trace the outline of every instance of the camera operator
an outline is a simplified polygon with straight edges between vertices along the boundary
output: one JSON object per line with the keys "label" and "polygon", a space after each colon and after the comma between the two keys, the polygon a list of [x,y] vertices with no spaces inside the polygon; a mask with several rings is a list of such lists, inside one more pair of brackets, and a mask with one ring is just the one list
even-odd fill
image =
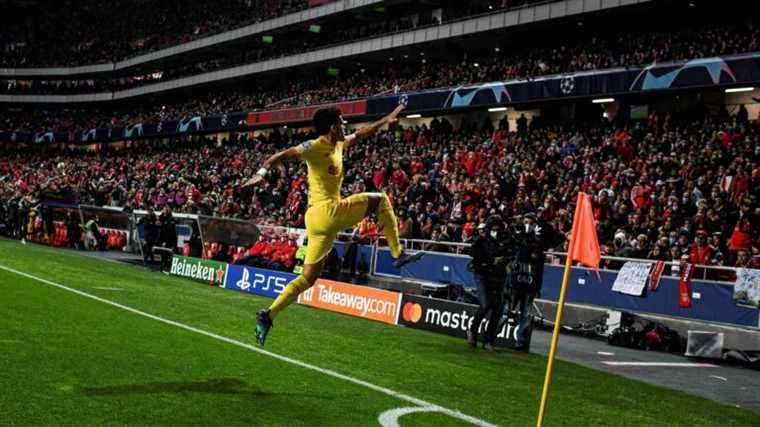
{"label": "camera operator", "polygon": [[511,311],[519,308],[518,326],[516,349],[526,349],[528,334],[531,324],[532,318],[530,314],[533,302],[540,292],[542,286],[545,252],[554,244],[556,237],[553,227],[543,219],[543,211],[539,209],[538,214],[528,213],[524,215],[522,225],[517,227],[514,236],[517,249],[507,268],[508,274],[507,282],[510,295],[509,307]]}
{"label": "camera operator", "polygon": [[152,208],[148,208],[148,214],[139,219],[138,223],[143,225],[144,242],[143,251],[143,257],[146,264],[154,261],[153,247],[158,243],[160,235],[160,230],[157,217]]}
{"label": "camera operator", "polygon": [[168,272],[170,268],[171,262],[172,254],[179,254],[177,246],[178,242],[178,235],[176,227],[177,223],[173,216],[172,211],[169,205],[164,205],[161,215],[159,216],[160,230],[159,236],[160,240],[160,245],[169,250],[169,253],[163,250],[160,252],[161,264],[161,271]]}
{"label": "camera operator", "polygon": [[177,223],[173,216],[172,211],[169,205],[164,205],[161,215],[159,216],[160,232],[160,244],[169,249],[174,253],[178,253],[177,247],[178,241],[178,236],[176,227]]}
{"label": "camera operator", "polygon": [[81,240],[82,230],[80,222],[80,218],[78,214],[74,211],[68,211],[66,219],[65,224],[67,232],[67,243],[68,247],[76,249],[82,249],[82,245]]}
{"label": "camera operator", "polygon": [[497,330],[504,306],[503,292],[506,275],[506,264],[507,246],[504,236],[504,224],[502,218],[498,215],[490,216],[485,225],[485,233],[479,234],[473,243],[471,249],[472,260],[471,265],[477,287],[479,307],[467,333],[468,344],[473,348],[477,346],[478,331],[483,318],[488,314],[488,326],[483,338],[485,350],[493,350],[493,346],[498,330]]}

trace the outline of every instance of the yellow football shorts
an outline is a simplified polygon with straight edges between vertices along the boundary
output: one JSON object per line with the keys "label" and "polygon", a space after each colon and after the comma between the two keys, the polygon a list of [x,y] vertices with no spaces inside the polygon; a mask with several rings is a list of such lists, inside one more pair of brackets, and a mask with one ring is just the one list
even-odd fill
{"label": "yellow football shorts", "polygon": [[335,202],[330,201],[319,203],[308,208],[305,215],[305,222],[308,240],[305,255],[304,264],[315,264],[323,260],[329,253],[338,232],[354,227],[366,216],[370,193],[359,193]]}

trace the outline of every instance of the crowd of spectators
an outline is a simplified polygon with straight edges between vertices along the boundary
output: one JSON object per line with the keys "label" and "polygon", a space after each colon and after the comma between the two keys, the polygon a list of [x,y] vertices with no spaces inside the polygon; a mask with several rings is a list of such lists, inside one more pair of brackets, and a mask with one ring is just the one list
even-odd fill
{"label": "crowd of spectators", "polygon": [[[581,190],[591,194],[604,254],[712,265],[758,266],[760,207],[755,189],[760,185],[760,120],[750,121],[745,113],[732,118],[710,118],[678,122],[669,115],[652,115],[648,121],[624,126],[605,124],[566,128],[519,120],[518,129],[508,129],[508,122],[463,123],[456,129],[446,119],[435,119],[427,126],[405,128],[397,126],[360,144],[345,154],[344,194],[368,191],[388,192],[398,213],[401,237],[445,242],[470,242],[479,225],[495,212],[511,220],[531,212],[551,225],[563,236],[570,231],[575,193]],[[270,175],[260,186],[242,188],[241,183],[257,169],[266,155],[311,136],[303,133],[275,131],[268,135],[239,134],[230,141],[204,138],[163,143],[148,143],[96,153],[31,150],[5,153],[0,159],[0,221],[7,231],[15,229],[19,215],[44,198],[75,198],[82,203],[142,209],[169,206],[176,212],[187,212],[252,220],[258,224],[303,227],[307,189],[304,164],[290,163]],[[370,217],[356,231],[366,235],[382,233]],[[436,250],[449,250],[445,245],[435,245]],[[556,249],[564,249],[565,242],[557,242]]]}
{"label": "crowd of spectators", "polygon": [[32,67],[89,65],[113,61],[182,43],[305,9],[309,6],[308,0],[240,0],[218,1],[196,0],[103,0],[87,1],[63,0],[55,2],[46,2],[42,7],[35,1],[10,4],[4,11],[0,27],[0,38],[3,42],[0,66],[17,68]]}
{"label": "crowd of spectators", "polygon": [[[0,34],[6,43],[0,65],[13,68],[88,65],[115,61],[215,34],[308,8],[309,0],[158,1],[152,0],[122,0],[106,3],[99,0],[85,5],[67,0],[55,3],[54,7],[29,9],[22,6],[9,10]],[[310,38],[290,37],[292,42],[266,48],[252,49],[249,42],[246,46],[246,53],[231,60],[217,61],[217,66],[225,66],[237,61],[250,61],[255,58],[279,56],[332,43],[405,30],[420,26],[437,24],[470,16],[552,0],[480,0],[463,2],[459,0],[442,0],[437,4],[420,4],[414,13],[408,12],[396,17],[382,6],[381,20],[366,23],[361,20],[337,30],[314,35]],[[440,14],[432,13],[438,7]],[[70,88],[77,85],[65,85]]]}
{"label": "crowd of spectators", "polygon": [[[360,67],[355,74],[340,76],[342,89],[337,97],[363,96],[372,92],[358,90],[370,83],[371,88],[379,86],[385,90],[397,87],[404,91],[477,82],[529,78],[543,75],[619,67],[628,67],[665,61],[689,59],[756,51],[760,50],[760,31],[753,22],[719,26],[710,24],[678,31],[656,32],[629,31],[606,37],[590,36],[571,39],[560,45],[553,43],[546,47],[527,45],[494,47],[494,51],[478,56],[464,54],[459,60],[452,60],[450,53],[444,60],[421,57],[410,58],[396,57],[390,74],[387,66],[367,72]],[[403,16],[398,19],[348,27],[317,34],[291,36],[270,45],[247,46],[236,54],[227,53],[221,57],[179,66],[137,76],[122,76],[117,78],[68,80],[8,80],[0,82],[1,91],[12,93],[77,93],[120,90],[258,61],[307,51],[322,46],[347,40],[354,40],[428,24],[421,16]],[[337,80],[322,78],[305,83],[299,83],[288,91],[295,94],[289,105],[335,100],[336,92],[323,84]]]}
{"label": "crowd of spectators", "polygon": [[351,40],[356,40],[442,23],[441,19],[451,20],[480,13],[513,7],[540,0],[504,1],[492,5],[487,2],[472,2],[464,5],[459,2],[453,2],[444,9],[441,18],[434,17],[430,10],[386,16],[384,13],[382,20],[367,22],[357,21],[356,25],[319,27],[320,31],[314,32],[299,28],[293,29],[287,33],[274,35],[272,43],[265,43],[257,39],[250,41],[235,51],[228,51],[210,58],[202,58],[193,63],[164,67],[161,71],[151,72],[146,71],[135,75],[123,75],[118,77],[65,79],[13,79],[0,81],[0,86],[3,92],[18,94],[66,94],[122,90],[138,86],[211,71],[252,62],[295,54]]}

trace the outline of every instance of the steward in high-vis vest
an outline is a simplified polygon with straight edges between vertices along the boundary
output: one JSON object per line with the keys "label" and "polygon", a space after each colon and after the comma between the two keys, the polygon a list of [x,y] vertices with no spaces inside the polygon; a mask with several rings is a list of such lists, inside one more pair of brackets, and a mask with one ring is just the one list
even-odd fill
{"label": "steward in high-vis vest", "polygon": [[298,249],[295,255],[295,265],[293,269],[293,273],[297,274],[301,274],[303,271],[303,267],[306,253],[307,239],[304,239],[303,243]]}
{"label": "steward in high-vis vest", "polygon": [[101,250],[101,245],[102,237],[99,229],[98,222],[99,218],[96,216],[85,223],[85,229],[89,237],[91,237],[91,241],[90,243],[94,246],[95,250]]}

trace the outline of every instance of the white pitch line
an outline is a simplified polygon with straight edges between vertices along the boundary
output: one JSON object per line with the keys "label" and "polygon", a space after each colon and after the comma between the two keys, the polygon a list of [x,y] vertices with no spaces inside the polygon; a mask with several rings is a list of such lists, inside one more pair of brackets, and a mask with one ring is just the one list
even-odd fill
{"label": "white pitch line", "polygon": [[717,368],[718,366],[713,364],[705,363],[672,362],[625,362],[607,361],[603,361],[600,363],[610,366],[623,366],[646,367],[678,367],[701,368]]}
{"label": "white pitch line", "polygon": [[727,378],[725,377],[714,375],[710,375],[709,377],[724,381],[727,381]]}
{"label": "white pitch line", "polygon": [[597,351],[597,354],[604,356],[614,356],[615,354],[616,353],[609,352]]}
{"label": "white pitch line", "polygon": [[437,408],[429,407],[406,407],[402,408],[395,408],[381,413],[377,420],[382,427],[400,427],[398,420],[401,416],[413,413],[426,412],[438,412]]}
{"label": "white pitch line", "polygon": [[258,347],[243,342],[158,316],[76,289],[1,265],[0,269],[61,289],[110,305],[135,314],[231,344],[262,354],[281,361],[295,365],[355,384],[413,404],[427,409],[436,411],[481,427],[496,427],[495,425],[483,420],[467,415],[455,410],[450,409],[380,386],[324,368],[309,364],[296,359],[270,352]]}

